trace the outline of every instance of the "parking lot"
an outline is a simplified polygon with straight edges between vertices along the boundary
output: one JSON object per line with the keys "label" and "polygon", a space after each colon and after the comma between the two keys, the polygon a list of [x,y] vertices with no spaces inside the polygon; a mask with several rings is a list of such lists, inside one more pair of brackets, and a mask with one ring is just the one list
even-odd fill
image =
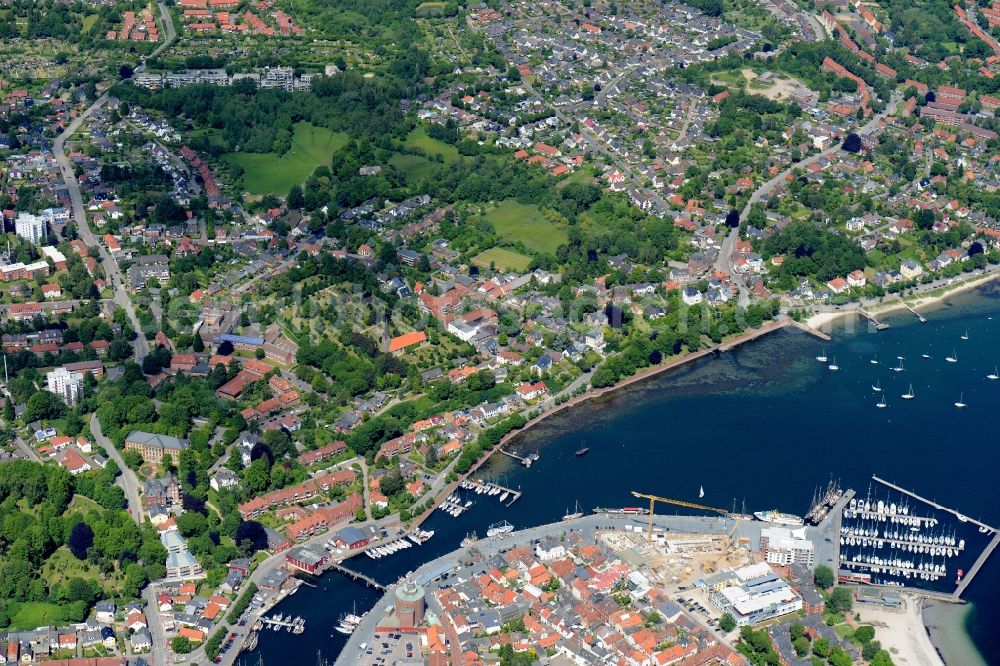
{"label": "parking lot", "polygon": [[419,649],[419,637],[415,635],[402,635],[398,633],[376,633],[372,643],[366,644],[357,662],[363,666],[386,666],[400,664],[423,664]]}

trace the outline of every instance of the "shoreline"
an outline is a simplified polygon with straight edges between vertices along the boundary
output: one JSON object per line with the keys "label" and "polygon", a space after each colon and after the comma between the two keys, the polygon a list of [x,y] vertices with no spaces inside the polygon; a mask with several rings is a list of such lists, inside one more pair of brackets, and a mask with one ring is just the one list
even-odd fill
{"label": "shoreline", "polygon": [[948,666],[954,665],[969,666],[986,666],[987,662],[971,638],[966,625],[972,607],[968,604],[957,605],[928,599],[923,604],[921,616],[925,632],[940,659]]}
{"label": "shoreline", "polygon": [[[939,304],[953,296],[982,287],[1000,278],[1000,271],[993,271],[968,280],[962,279],[958,282],[944,286],[930,292],[907,297],[899,296],[891,301],[879,303],[867,309],[872,315],[881,315],[909,308],[919,311],[930,306]],[[850,308],[833,312],[821,312],[815,313],[804,321],[805,325],[817,330],[823,330],[843,318],[851,316],[861,316],[858,311],[862,308],[858,303],[852,303]],[[933,292],[941,290],[937,295]]]}
{"label": "shoreline", "polygon": [[513,439],[528,432],[532,428],[547,419],[568,409],[587,401],[595,399],[620,390],[649,378],[719,352],[729,351],[741,345],[792,325],[791,319],[783,318],[779,320],[772,320],[759,328],[747,332],[731,340],[675,358],[663,363],[646,368],[627,378],[611,386],[597,389],[592,389],[534,417],[519,429],[513,431],[504,436],[496,446],[472,466],[457,482],[470,476],[489,460],[506,444]]}

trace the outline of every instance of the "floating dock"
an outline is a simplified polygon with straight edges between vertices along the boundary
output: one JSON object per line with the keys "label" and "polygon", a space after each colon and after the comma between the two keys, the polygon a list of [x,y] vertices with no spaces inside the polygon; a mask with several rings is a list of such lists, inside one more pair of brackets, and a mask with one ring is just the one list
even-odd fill
{"label": "floating dock", "polygon": [[495,482],[471,481],[466,480],[459,484],[459,488],[471,491],[475,493],[478,487],[484,489],[476,494],[480,496],[492,489],[499,490],[494,495],[502,496],[506,494],[510,501],[504,500],[504,505],[509,507],[518,499],[523,495],[522,491],[504,487]]}

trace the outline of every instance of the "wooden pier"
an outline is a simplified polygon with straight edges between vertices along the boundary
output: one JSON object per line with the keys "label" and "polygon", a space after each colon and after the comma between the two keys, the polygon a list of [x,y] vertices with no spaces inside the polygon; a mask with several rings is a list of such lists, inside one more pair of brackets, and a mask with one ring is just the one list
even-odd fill
{"label": "wooden pier", "polygon": [[960,521],[974,524],[989,531],[994,536],[989,543],[963,578],[952,595],[957,601],[990,556],[1000,544],[1000,532],[994,527],[925,498],[890,482],[873,475],[873,480],[901,493],[911,497],[942,511],[952,514]]}
{"label": "wooden pier", "polygon": [[889,325],[883,322],[880,322],[874,315],[870,313],[866,310],[862,308],[858,308],[858,312],[867,319],[875,326],[876,330],[881,331],[889,328]]}
{"label": "wooden pier", "polygon": [[916,317],[920,323],[926,323],[927,319],[908,304],[904,301],[901,301],[902,305]]}
{"label": "wooden pier", "polygon": [[371,577],[348,568],[336,562],[330,562],[327,567],[330,570],[336,571],[356,581],[361,582],[374,589],[384,592],[387,588]]}
{"label": "wooden pier", "polygon": [[533,462],[539,458],[538,454],[530,454],[523,456],[507,451],[501,448],[499,452],[518,461],[521,464],[526,467],[530,467]]}

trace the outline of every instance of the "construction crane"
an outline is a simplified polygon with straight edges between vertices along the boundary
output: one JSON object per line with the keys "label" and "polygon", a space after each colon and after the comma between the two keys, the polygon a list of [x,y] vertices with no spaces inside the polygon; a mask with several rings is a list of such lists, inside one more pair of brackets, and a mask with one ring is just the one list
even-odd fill
{"label": "construction crane", "polygon": [[659,496],[631,491],[632,495],[637,498],[648,499],[650,503],[649,514],[649,521],[647,538],[649,542],[652,542],[653,523],[655,511],[655,504],[657,501],[683,507],[714,512],[727,516],[730,514],[729,510],[699,504],[685,501],[661,497]]}

